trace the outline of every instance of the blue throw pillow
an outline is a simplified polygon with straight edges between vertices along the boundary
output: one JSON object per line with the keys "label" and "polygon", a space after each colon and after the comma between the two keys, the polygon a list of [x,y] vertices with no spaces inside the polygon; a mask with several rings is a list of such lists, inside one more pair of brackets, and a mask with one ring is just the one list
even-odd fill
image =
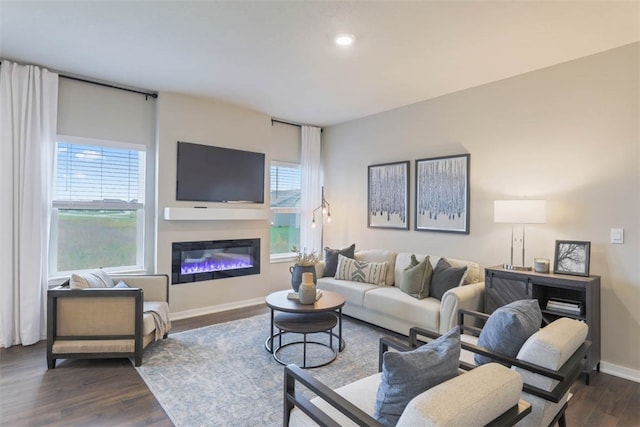
{"label": "blue throw pillow", "polygon": [[[488,319],[479,336],[478,345],[492,351],[513,357],[517,356],[520,349],[528,338],[540,329],[542,318],[542,314],[537,300],[532,299],[530,300],[519,300],[498,308]],[[493,359],[477,354],[473,356],[477,365],[493,362],[496,362]]]}
{"label": "blue throw pillow", "polygon": [[461,348],[459,327],[454,327],[441,337],[410,352],[400,352],[388,351],[383,356],[383,367],[381,381],[377,393],[374,411],[374,418],[386,426],[395,426],[406,406],[411,399],[432,387],[457,376]]}

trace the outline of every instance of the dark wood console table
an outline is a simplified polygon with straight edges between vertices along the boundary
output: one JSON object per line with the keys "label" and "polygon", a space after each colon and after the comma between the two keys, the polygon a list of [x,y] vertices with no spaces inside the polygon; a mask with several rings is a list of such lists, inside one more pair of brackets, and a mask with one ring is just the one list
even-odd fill
{"label": "dark wood console table", "polygon": [[[586,372],[588,385],[591,371],[600,367],[601,347],[600,332],[601,328],[600,283],[600,276],[591,276],[587,277],[526,271],[507,270],[500,266],[485,268],[485,289],[484,300],[485,312],[490,314],[498,308],[515,300],[528,299],[537,299],[543,314],[543,323],[549,323],[561,317],[569,317],[586,322],[589,328],[587,339],[592,342],[591,350],[587,358]],[[579,312],[561,311],[551,309],[546,306],[550,300],[574,302],[580,307]]]}

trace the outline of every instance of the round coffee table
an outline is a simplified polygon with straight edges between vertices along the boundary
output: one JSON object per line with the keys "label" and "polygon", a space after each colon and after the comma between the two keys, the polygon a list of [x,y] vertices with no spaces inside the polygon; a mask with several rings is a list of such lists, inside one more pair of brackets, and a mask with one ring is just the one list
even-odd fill
{"label": "round coffee table", "polygon": [[[342,307],[345,303],[344,297],[338,293],[322,290],[322,296],[313,304],[301,304],[298,300],[288,299],[288,294],[292,291],[283,291],[275,292],[267,296],[265,300],[266,304],[271,310],[270,334],[265,343],[265,348],[271,353],[277,362],[286,365],[287,363],[278,357],[278,352],[285,347],[298,344],[303,345],[303,368],[312,368],[326,365],[332,362],[345,347],[345,342],[342,338]],[[306,367],[306,354],[307,344],[313,344],[322,345],[334,351],[333,358],[324,363]],[[306,334],[324,332],[329,335],[330,343],[328,344],[307,340]],[[282,344],[282,334],[297,333],[303,335],[303,340]],[[333,347],[333,337],[338,339],[337,352]],[[337,322],[338,335],[333,332]],[[279,341],[278,346],[273,345],[276,337]],[[274,333],[274,325],[279,331]]]}

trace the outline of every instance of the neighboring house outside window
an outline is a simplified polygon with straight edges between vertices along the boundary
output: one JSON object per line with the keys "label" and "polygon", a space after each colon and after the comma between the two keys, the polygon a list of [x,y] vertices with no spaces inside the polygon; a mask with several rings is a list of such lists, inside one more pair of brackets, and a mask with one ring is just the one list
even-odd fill
{"label": "neighboring house outside window", "polygon": [[271,237],[270,242],[270,254],[272,259],[292,256],[292,246],[299,246],[300,238],[300,213],[301,185],[301,173],[300,164],[276,161],[272,161],[270,168]]}
{"label": "neighboring house outside window", "polygon": [[110,271],[135,271],[144,269],[145,169],[145,145],[63,136],[58,136],[56,145],[55,180],[52,202],[50,253],[50,276],[69,275],[72,271],[100,268]]}

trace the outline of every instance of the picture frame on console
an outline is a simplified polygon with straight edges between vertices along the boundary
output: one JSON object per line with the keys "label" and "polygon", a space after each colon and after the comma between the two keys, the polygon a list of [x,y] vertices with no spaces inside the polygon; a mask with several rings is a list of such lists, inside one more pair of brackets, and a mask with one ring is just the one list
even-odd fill
{"label": "picture frame on console", "polygon": [[416,160],[415,178],[416,182],[415,227],[415,231],[432,231],[462,233],[469,234],[469,186],[470,154],[456,155]]}
{"label": "picture frame on console", "polygon": [[398,229],[409,230],[409,175],[410,161],[397,162],[373,165],[368,166],[368,228]]}
{"label": "picture frame on console", "polygon": [[590,241],[579,241],[557,240],[555,246],[554,269],[554,274],[564,274],[582,276],[589,276],[590,262]]}

